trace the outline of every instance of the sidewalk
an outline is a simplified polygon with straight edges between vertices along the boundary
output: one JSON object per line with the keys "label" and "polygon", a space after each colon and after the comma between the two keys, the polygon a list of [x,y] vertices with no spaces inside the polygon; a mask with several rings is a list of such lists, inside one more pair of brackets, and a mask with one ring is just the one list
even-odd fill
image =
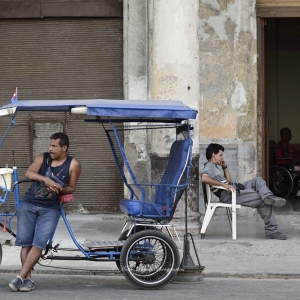
{"label": "sidewalk", "polygon": [[[264,238],[263,221],[246,221],[241,218],[237,219],[237,240],[233,241],[231,235],[230,228],[227,220],[212,220],[204,239],[199,236],[193,236],[201,264],[206,267],[203,272],[203,277],[237,277],[244,278],[248,277],[263,278],[300,278],[300,262],[299,258],[300,244],[300,213],[294,213],[282,215],[277,215],[279,230],[288,236],[288,240],[284,241],[270,240]],[[93,241],[114,241],[118,240],[124,220],[122,215],[105,215],[68,215],[69,222],[78,241],[82,243]],[[113,275],[120,274],[114,262],[100,262],[55,260],[48,266],[35,265],[35,273],[72,274],[100,274]],[[13,246],[14,238],[8,233],[0,232],[0,241],[3,245],[3,258],[0,267],[0,272],[17,273],[20,267],[19,254],[20,248]],[[76,248],[62,220],[60,220],[54,243],[59,243],[61,248]],[[59,251],[56,255],[80,255],[80,252]],[[197,262],[191,242],[190,244],[191,254],[195,265]],[[183,249],[183,244],[177,243],[181,253]],[[11,228],[15,229],[14,222]]]}

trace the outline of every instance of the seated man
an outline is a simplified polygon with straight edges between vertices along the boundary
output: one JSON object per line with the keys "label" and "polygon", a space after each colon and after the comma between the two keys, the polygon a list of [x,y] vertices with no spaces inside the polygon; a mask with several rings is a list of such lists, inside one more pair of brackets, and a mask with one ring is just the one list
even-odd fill
{"label": "seated man", "polygon": [[69,140],[67,135],[59,132],[51,135],[49,152],[39,154],[26,172],[25,176],[34,181],[29,189],[25,194],[23,199],[17,212],[17,233],[15,245],[22,247],[20,255],[22,267],[17,277],[16,276],[8,286],[14,291],[30,291],[34,289],[34,283],[31,278],[31,270],[41,257],[42,251],[46,249],[47,242],[53,233],[57,225],[60,215],[60,203],[59,199],[60,195],[66,195],[71,194],[75,191],[78,179],[81,172],[81,166],[78,160],[68,155]]}
{"label": "seated man", "polygon": [[[265,224],[266,239],[273,239],[284,240],[288,239],[285,235],[278,231],[276,217],[272,206],[282,206],[286,204],[286,200],[282,198],[274,196],[267,186],[264,180],[260,177],[256,177],[251,180],[247,181],[242,185],[233,183],[231,181],[231,177],[224,159],[223,158],[224,147],[218,144],[211,143],[206,150],[206,157],[208,162],[204,164],[204,167],[201,173],[201,181],[212,186],[222,186],[227,190],[211,188],[215,195],[219,197],[220,201],[224,203],[231,203],[231,191],[233,188],[237,191],[236,198],[237,204],[253,208],[257,208],[259,213]],[[219,166],[223,168],[221,172]]]}
{"label": "seated man", "polygon": [[[276,150],[277,152],[277,156],[278,158],[283,157],[290,157],[296,162],[300,163],[300,152],[290,146],[289,142],[290,142],[292,136],[291,131],[289,128],[282,128],[280,131],[281,140],[278,142]],[[290,164],[292,160],[278,160],[277,164],[286,165]]]}
{"label": "seated man", "polygon": [[[291,159],[283,159],[277,160],[277,164],[282,166],[290,170],[292,169],[295,171],[300,171],[300,152],[293,148],[289,143],[291,139],[292,135],[291,131],[290,129],[285,127],[280,130],[280,134],[281,138],[277,145],[276,150],[277,158],[286,157],[291,157]],[[297,197],[299,197],[300,195],[300,187],[298,188]]]}

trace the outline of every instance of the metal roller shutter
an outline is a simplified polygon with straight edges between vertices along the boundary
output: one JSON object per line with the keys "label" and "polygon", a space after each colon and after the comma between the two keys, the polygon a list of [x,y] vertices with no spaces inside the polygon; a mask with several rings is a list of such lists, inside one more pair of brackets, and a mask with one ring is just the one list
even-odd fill
{"label": "metal roller shutter", "polygon": [[[91,99],[95,98],[112,99],[123,99],[123,22],[122,18],[53,18],[49,19],[0,19],[0,83],[0,105],[8,103],[17,85],[19,99]],[[15,150],[15,164],[19,167],[21,179],[31,161],[33,143],[35,138],[34,129],[36,125],[44,127],[46,133],[50,127],[46,124],[61,123],[70,138],[70,155],[78,158],[82,165],[82,173],[75,196],[75,203],[69,204],[69,210],[94,213],[99,212],[113,212],[118,211],[118,202],[123,196],[123,183],[113,160],[105,134],[99,124],[83,124],[83,118],[62,113],[48,115],[47,113],[21,113],[17,118],[17,125],[13,127],[5,143],[0,151],[0,166],[13,165],[11,150]],[[8,124],[8,118],[1,118],[0,123],[1,135]]]}

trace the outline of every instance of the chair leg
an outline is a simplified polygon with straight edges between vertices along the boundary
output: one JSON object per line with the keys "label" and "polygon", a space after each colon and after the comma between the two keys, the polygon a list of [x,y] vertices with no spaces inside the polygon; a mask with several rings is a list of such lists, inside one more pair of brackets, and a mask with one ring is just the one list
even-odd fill
{"label": "chair leg", "polygon": [[226,207],[226,211],[230,227],[232,233],[232,216],[231,209],[228,207]]}
{"label": "chair leg", "polygon": [[206,209],[206,211],[203,221],[201,229],[201,234],[205,234],[207,228],[210,222],[216,208],[216,206],[212,205],[213,206],[209,205],[208,205]]}
{"label": "chair leg", "polygon": [[236,229],[236,211],[232,211],[232,236],[233,240],[236,240],[236,234],[237,236]]}

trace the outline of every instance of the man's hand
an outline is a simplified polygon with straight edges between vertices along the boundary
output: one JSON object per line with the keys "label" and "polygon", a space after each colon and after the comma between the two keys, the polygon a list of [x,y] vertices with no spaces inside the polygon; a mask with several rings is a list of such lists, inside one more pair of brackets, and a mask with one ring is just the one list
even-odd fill
{"label": "man's hand", "polygon": [[53,193],[54,194],[58,194],[62,191],[63,187],[59,184],[55,182],[51,179],[47,177],[46,178],[44,182],[49,192]]}
{"label": "man's hand", "polygon": [[223,167],[227,167],[227,165],[225,161],[226,160],[222,160],[221,165],[222,169]]}
{"label": "man's hand", "polygon": [[226,189],[228,193],[232,193],[230,192],[235,191],[234,186],[232,185],[227,184],[223,183],[220,185]]}

